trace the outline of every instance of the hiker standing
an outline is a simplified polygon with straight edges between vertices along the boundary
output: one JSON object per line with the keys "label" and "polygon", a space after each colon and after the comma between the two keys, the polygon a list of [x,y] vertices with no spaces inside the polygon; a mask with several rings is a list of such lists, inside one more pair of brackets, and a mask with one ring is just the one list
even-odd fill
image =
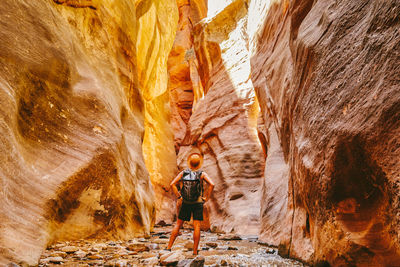
{"label": "hiker standing", "polygon": [[[199,153],[194,153],[189,156],[187,161],[189,168],[179,173],[176,178],[172,181],[170,185],[172,188],[174,193],[178,199],[178,201],[182,201],[182,206],[181,206],[176,224],[172,230],[170,239],[167,248],[169,251],[179,233],[179,231],[185,221],[190,221],[192,215],[193,213],[193,225],[194,229],[193,238],[194,243],[193,248],[193,255],[198,255],[198,246],[200,239],[200,223],[203,219],[203,204],[207,202],[213,189],[214,184],[206,173],[199,170],[202,164],[202,157]],[[206,193],[204,194],[203,182],[205,181],[209,185]],[[180,181],[182,185],[180,190],[178,190],[177,185]]]}

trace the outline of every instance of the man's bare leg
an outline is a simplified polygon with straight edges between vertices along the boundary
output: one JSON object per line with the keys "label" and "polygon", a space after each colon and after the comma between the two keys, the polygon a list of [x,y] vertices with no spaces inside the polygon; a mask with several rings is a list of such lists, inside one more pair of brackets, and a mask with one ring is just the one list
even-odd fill
{"label": "man's bare leg", "polygon": [[193,255],[197,255],[198,253],[198,247],[200,239],[200,225],[201,221],[197,220],[193,220],[193,225],[194,229],[193,236],[194,243],[193,248]]}
{"label": "man's bare leg", "polygon": [[183,220],[179,219],[177,219],[176,225],[174,227],[171,233],[170,239],[168,244],[167,249],[169,249],[170,250],[175,240],[179,233],[179,231],[182,226],[184,222]]}

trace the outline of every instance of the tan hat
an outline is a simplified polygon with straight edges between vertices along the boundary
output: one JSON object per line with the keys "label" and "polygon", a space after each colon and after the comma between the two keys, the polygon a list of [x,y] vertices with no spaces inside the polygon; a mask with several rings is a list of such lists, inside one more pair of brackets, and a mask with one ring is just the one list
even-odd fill
{"label": "tan hat", "polygon": [[199,169],[202,165],[203,161],[203,157],[198,153],[193,153],[189,155],[187,161],[188,166],[193,170],[195,170]]}

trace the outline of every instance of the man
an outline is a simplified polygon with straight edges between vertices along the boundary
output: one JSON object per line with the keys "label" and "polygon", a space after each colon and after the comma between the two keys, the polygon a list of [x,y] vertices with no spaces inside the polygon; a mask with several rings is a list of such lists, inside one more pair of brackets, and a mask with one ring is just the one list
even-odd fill
{"label": "man", "polygon": [[[190,169],[180,172],[170,185],[172,188],[175,195],[182,203],[176,224],[172,230],[170,239],[167,248],[169,251],[179,233],[179,231],[185,221],[190,221],[191,216],[193,215],[193,225],[194,229],[193,238],[194,243],[193,248],[193,255],[198,255],[198,247],[200,239],[200,223],[203,219],[203,204],[209,200],[212,191],[214,187],[214,184],[206,173],[199,170],[202,163],[202,158],[200,154],[194,153],[189,156],[187,161]],[[206,194],[202,194],[204,190],[203,185],[204,180],[209,185]],[[181,191],[178,191],[177,184],[182,183]],[[197,192],[198,182],[200,187],[198,190],[202,192]]]}

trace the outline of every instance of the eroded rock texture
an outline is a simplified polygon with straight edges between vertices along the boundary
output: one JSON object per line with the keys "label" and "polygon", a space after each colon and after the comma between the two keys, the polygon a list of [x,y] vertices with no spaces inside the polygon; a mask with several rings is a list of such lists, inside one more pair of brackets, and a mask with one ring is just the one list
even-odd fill
{"label": "eroded rock texture", "polygon": [[215,183],[214,193],[206,207],[209,213],[210,226],[225,231],[233,230],[239,233],[256,234],[258,229],[260,185],[263,171],[264,158],[256,130],[257,124],[258,107],[250,77],[250,68],[249,55],[246,45],[245,28],[246,20],[246,1],[233,1],[215,16],[208,17],[197,24],[194,29],[194,46],[197,60],[200,67],[198,72],[204,89],[204,96],[194,106],[187,127],[187,132],[180,146],[178,157],[178,163],[181,168],[185,168],[187,156],[194,151],[200,151],[204,156],[203,170],[207,172]]}
{"label": "eroded rock texture", "polygon": [[149,232],[155,213],[154,196],[142,154],[142,147],[144,131],[144,114],[163,92],[153,88],[155,79],[166,88],[166,59],[172,44],[177,18],[177,10],[175,1],[53,1],[19,1],[5,0],[0,3],[1,24],[0,29],[0,146],[1,154],[0,175],[1,179],[0,216],[0,265],[11,261],[35,264],[46,244],[59,240],[99,237],[127,238],[139,233]]}
{"label": "eroded rock texture", "polygon": [[171,124],[173,128],[175,143],[175,148],[178,152],[181,143],[182,143],[187,131],[187,126],[192,112],[193,104],[204,95],[204,91],[199,74],[199,64],[195,54],[194,46],[193,25],[197,24],[200,20],[206,16],[207,8],[204,1],[195,1],[184,0],[178,1],[179,15],[178,27],[173,47],[170,53],[168,60],[169,86],[171,113]]}
{"label": "eroded rock texture", "polygon": [[[173,161],[174,170],[169,172],[169,176],[163,176],[164,188],[167,190],[171,181],[180,172],[176,167],[176,155],[187,131],[187,127],[192,111],[193,104],[203,96],[203,89],[200,77],[198,73],[199,65],[195,53],[193,43],[193,27],[198,21],[206,16],[207,6],[204,0],[179,0],[177,2],[179,13],[179,18],[174,43],[168,58],[168,71],[169,77],[168,84],[170,111],[170,127],[172,130],[175,150],[173,156],[169,156]],[[157,219],[171,222],[176,218],[175,196],[171,192],[163,191],[162,207],[158,213]]]}
{"label": "eroded rock texture", "polygon": [[266,129],[264,134],[268,149],[263,190],[261,238],[271,244],[280,246],[282,252],[309,262],[328,262],[333,266],[400,266],[399,190],[400,156],[400,44],[400,1],[270,1],[252,0],[250,4],[248,30],[250,41],[252,78],[262,110]]}

